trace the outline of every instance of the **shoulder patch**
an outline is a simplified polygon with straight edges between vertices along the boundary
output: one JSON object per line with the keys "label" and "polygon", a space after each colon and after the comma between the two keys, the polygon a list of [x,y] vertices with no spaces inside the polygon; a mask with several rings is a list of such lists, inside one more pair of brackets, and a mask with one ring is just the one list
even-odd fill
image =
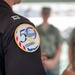
{"label": "shoulder patch", "polygon": [[23,51],[28,52],[35,52],[39,47],[40,43],[40,39],[39,35],[37,31],[32,25],[26,24],[22,24],[18,26],[15,31],[14,35],[15,41],[19,48],[21,48]]}

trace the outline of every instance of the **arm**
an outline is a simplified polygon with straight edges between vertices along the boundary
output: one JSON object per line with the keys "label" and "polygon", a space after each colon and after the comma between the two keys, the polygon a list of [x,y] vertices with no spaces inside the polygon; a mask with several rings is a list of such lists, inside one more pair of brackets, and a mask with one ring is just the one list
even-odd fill
{"label": "arm", "polygon": [[62,74],[63,75],[75,75],[75,72],[73,71],[72,70],[72,65],[70,64],[67,68],[67,70],[66,68]]}
{"label": "arm", "polygon": [[62,50],[61,51],[62,42],[62,38],[58,29],[56,29],[56,38],[55,43],[56,41],[55,45],[56,43],[56,53],[53,59],[53,61],[55,62],[55,66],[56,65],[58,61]]}
{"label": "arm", "polygon": [[44,60],[44,65],[47,69],[54,68],[56,65],[59,59],[61,53],[61,49],[62,41],[60,34],[58,30],[56,30],[56,35],[55,33],[56,37],[55,43],[56,47],[56,51],[55,55],[51,60],[51,58],[46,60],[45,62]]}
{"label": "arm", "polygon": [[57,51],[55,57],[51,59],[47,59],[44,61],[44,65],[46,69],[54,68],[58,61],[61,53],[61,45],[60,43]]}
{"label": "arm", "polygon": [[72,52],[73,48],[71,43],[69,46],[68,52],[69,58],[69,62],[72,63],[72,57],[73,53]]}
{"label": "arm", "polygon": [[55,57],[53,58],[54,62],[56,62],[57,63],[59,59],[61,52],[61,44],[59,44]]}

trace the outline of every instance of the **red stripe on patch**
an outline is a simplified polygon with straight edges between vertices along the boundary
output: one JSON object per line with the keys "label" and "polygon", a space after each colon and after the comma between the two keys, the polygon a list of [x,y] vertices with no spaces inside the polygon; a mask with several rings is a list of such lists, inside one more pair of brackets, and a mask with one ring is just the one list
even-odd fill
{"label": "red stripe on patch", "polygon": [[16,41],[18,41],[18,36],[16,36]]}
{"label": "red stripe on patch", "polygon": [[27,47],[23,46],[23,49],[26,50],[26,48]]}
{"label": "red stripe on patch", "polygon": [[19,46],[21,46],[21,42],[19,42]]}

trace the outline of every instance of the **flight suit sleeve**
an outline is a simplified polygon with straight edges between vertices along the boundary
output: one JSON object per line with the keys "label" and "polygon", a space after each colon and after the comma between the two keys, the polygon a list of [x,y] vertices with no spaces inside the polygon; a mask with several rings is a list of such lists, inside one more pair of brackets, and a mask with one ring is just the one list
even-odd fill
{"label": "flight suit sleeve", "polygon": [[0,32],[0,75],[5,75],[5,71],[4,60],[4,55],[2,45],[2,32]]}
{"label": "flight suit sleeve", "polygon": [[17,23],[19,24],[13,23],[15,24],[11,24],[10,28],[9,26],[8,29],[4,34],[3,38],[3,42],[5,57],[5,69],[6,75],[45,75],[45,72],[42,64],[41,57],[40,44],[40,40],[37,32],[33,25],[25,23]]}

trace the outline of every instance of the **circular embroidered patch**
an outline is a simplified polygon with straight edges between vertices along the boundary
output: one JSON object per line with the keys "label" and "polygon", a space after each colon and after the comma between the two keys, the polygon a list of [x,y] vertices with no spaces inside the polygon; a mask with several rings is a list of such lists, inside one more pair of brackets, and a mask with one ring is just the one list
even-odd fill
{"label": "circular embroidered patch", "polygon": [[15,40],[19,48],[21,48],[23,51],[28,52],[34,52],[38,49],[40,44],[40,40],[39,35],[36,29],[32,26],[28,24],[22,24],[20,25],[16,28],[16,29],[14,34]]}

